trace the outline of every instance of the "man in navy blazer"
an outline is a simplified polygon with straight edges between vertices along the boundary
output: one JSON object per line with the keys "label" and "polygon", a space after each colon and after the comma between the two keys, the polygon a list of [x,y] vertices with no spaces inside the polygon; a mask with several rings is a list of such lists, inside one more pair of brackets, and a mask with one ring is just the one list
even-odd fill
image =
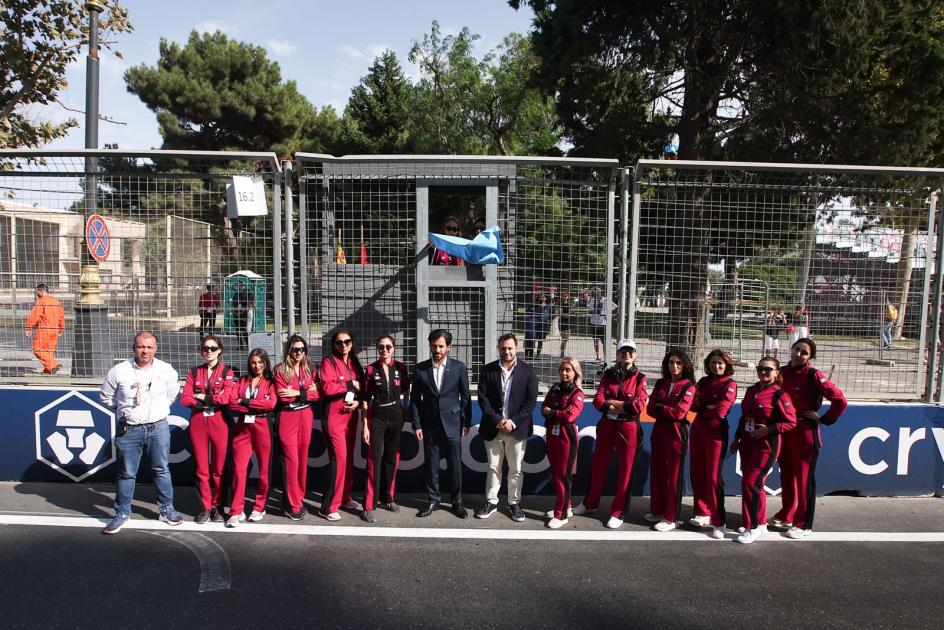
{"label": "man in navy blazer", "polygon": [[461,438],[468,434],[472,415],[471,398],[467,366],[462,362],[447,357],[452,341],[451,333],[442,329],[436,329],[429,334],[431,359],[418,363],[413,376],[410,399],[412,424],[416,437],[423,442],[429,500],[428,506],[417,513],[418,518],[429,516],[439,505],[441,500],[439,479],[440,461],[444,456],[452,478],[451,498],[453,512],[460,518],[466,518],[467,513],[462,504],[461,487],[462,483]]}
{"label": "man in navy blazer", "polygon": [[483,415],[478,431],[485,441],[489,467],[486,479],[486,504],[475,513],[475,518],[487,518],[497,510],[503,460],[508,460],[508,502],[512,519],[519,522],[525,520],[520,504],[523,475],[522,469],[528,437],[533,434],[532,412],[535,408],[538,391],[538,382],[534,369],[522,360],[517,359],[518,341],[514,333],[506,333],[499,338],[498,348],[500,359],[484,366],[478,384],[478,402]]}

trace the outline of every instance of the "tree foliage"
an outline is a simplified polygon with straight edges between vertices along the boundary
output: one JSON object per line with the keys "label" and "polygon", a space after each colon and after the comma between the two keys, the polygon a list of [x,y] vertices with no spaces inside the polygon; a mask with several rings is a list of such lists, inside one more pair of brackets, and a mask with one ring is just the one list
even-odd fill
{"label": "tree foliage", "polygon": [[229,39],[221,32],[200,34],[193,30],[185,47],[162,39],[159,44],[160,56],[156,67],[139,66],[126,71],[125,78],[129,92],[135,94],[157,115],[165,149],[232,150],[270,150],[286,157],[303,148],[307,140],[304,133],[318,128],[319,115],[307,99],[298,92],[294,80],[283,84],[278,63],[267,60],[265,49]]}
{"label": "tree foliage", "polygon": [[[37,147],[61,137],[78,124],[74,118],[56,124],[42,119],[35,111],[35,107],[57,103],[60,91],[66,87],[65,68],[78,58],[88,39],[88,12],[82,9],[82,2],[73,0],[5,0],[0,7],[0,67],[4,79],[0,88],[0,148]],[[104,0],[105,11],[99,15],[100,46],[108,47],[111,43],[108,38],[114,34],[131,31],[133,27],[125,7],[113,0]]]}
{"label": "tree foliage", "polygon": [[368,72],[352,90],[344,115],[342,137],[348,151],[360,154],[394,154],[411,152],[409,129],[409,116],[413,95],[412,86],[405,76],[394,51],[386,50],[376,58]]}

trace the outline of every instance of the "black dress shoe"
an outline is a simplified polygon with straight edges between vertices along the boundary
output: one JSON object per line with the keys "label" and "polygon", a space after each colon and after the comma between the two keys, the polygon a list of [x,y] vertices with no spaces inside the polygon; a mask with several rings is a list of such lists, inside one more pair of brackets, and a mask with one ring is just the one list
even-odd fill
{"label": "black dress shoe", "polygon": [[467,510],[460,504],[453,504],[452,511],[458,518],[463,519],[467,518]]}
{"label": "black dress shoe", "polygon": [[430,501],[427,506],[416,514],[417,517],[427,517],[431,515],[434,510],[438,509],[440,503],[436,501]]}

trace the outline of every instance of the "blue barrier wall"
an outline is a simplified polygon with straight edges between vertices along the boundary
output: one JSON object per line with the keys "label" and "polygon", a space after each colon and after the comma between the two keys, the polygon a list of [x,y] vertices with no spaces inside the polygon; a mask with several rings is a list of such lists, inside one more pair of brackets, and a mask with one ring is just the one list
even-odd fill
{"label": "blue barrier wall", "polygon": [[[839,491],[857,491],[864,495],[914,496],[933,493],[944,487],[944,408],[914,404],[852,404],[837,424],[822,429],[823,446],[817,470],[817,488],[819,495]],[[6,409],[0,428],[0,480],[63,482],[114,482],[116,471],[113,447],[114,415],[98,403],[98,390],[10,387],[0,389],[0,409]],[[192,485],[194,472],[186,426],[190,412],[178,404],[173,405],[171,470],[175,485]],[[536,433],[528,443],[525,468],[525,493],[553,493],[544,448],[543,419],[535,412]],[[479,407],[474,405],[473,429],[463,444],[464,490],[471,495],[484,492],[486,460],[482,437],[477,434]],[[408,427],[402,439],[398,492],[424,492],[423,451]],[[578,422],[581,438],[574,488],[575,498],[584,495],[599,414],[588,404]],[[318,491],[328,462],[316,420],[310,455],[310,488]],[[636,473],[635,493],[648,494],[649,437],[652,425],[644,422],[646,441]],[[737,457],[731,457],[724,466],[727,494],[741,494]],[[364,489],[366,447],[362,443],[355,457],[355,490]],[[773,494],[779,493],[779,474],[775,468],[766,485]],[[611,493],[616,464],[612,462],[605,490]],[[733,425],[740,412],[736,405],[730,415]],[[142,482],[148,474],[142,470]]]}

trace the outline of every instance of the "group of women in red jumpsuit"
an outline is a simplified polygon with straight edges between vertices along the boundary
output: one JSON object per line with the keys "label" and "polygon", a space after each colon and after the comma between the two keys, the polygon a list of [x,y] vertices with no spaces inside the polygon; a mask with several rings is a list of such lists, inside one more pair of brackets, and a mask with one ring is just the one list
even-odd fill
{"label": "group of women in red jumpsuit", "polygon": [[233,463],[232,482],[233,497],[226,525],[233,528],[245,520],[245,495],[248,464],[255,453],[259,480],[249,522],[264,518],[269,485],[269,467],[276,437],[281,450],[284,487],[283,510],[291,520],[301,520],[306,512],[304,501],[307,486],[308,456],[313,426],[313,404],[321,403],[322,430],[330,466],[319,516],[331,521],[340,520],[339,508],[360,509],[350,494],[353,481],[353,454],[357,441],[357,427],[362,410],[367,413],[363,438],[369,445],[372,466],[368,465],[368,499],[362,519],[372,523],[376,496],[391,511],[398,511],[393,494],[400,436],[404,418],[404,402],[409,394],[409,382],[404,364],[393,360],[394,340],[386,334],[378,340],[379,360],[364,371],[357,358],[354,334],[340,329],[331,336],[331,354],[322,361],[320,372],[309,362],[309,346],[301,335],[291,335],[284,346],[284,361],[273,370],[266,350],[255,348],[248,357],[246,375],[236,381],[233,370],[222,363],[223,342],[213,334],[201,340],[200,350],[205,362],[189,371],[181,402],[191,409],[190,436],[195,464],[198,494],[202,507],[195,519],[196,523],[224,522],[223,474],[230,443]]}
{"label": "group of women in red jumpsuit", "polygon": [[[689,522],[693,527],[710,529],[713,538],[724,539],[725,523],[723,468],[729,433],[728,414],[737,397],[733,360],[721,349],[712,350],[704,360],[705,377],[694,383],[694,368],[686,352],[670,348],[662,362],[662,377],[655,383],[651,396],[647,393],[646,376],[635,368],[636,347],[630,339],[618,342],[618,364],[605,372],[592,402],[603,415],[597,426],[597,439],[591,463],[589,490],[583,502],[572,509],[573,515],[594,512],[599,506],[604,478],[615,446],[619,465],[615,495],[606,527],[620,528],[631,499],[635,458],[643,443],[639,414],[644,408],[655,421],[651,437],[651,508],[645,519],[654,522],[656,531],[669,531],[681,525],[680,514],[686,452],[691,449],[691,479],[694,497],[694,516]],[[848,406],[842,392],[808,362],[816,356],[816,344],[807,337],[793,343],[790,364],[781,369],[778,359],[764,356],[756,367],[758,381],[747,390],[741,404],[741,417],[729,451],[740,455],[742,482],[742,526],[735,541],[750,544],[767,532],[765,480],[775,461],[780,463],[784,505],[771,524],[786,529],[786,537],[797,540],[811,533],[815,504],[815,469],[820,447],[819,424],[833,424]],[[548,456],[558,496],[548,527],[559,527],[565,523],[569,506],[572,463],[560,464],[557,444],[548,431]],[[560,397],[549,394],[541,413],[548,417]],[[821,416],[818,412],[823,400],[831,401],[830,410]],[[689,432],[689,412],[696,413]]]}

